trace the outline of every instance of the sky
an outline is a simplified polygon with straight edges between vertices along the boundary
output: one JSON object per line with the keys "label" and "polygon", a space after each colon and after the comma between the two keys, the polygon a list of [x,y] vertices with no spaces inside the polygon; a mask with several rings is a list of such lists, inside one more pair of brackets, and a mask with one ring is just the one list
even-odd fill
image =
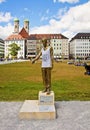
{"label": "sky", "polygon": [[29,29],[29,34],[45,34],[60,33],[70,39],[75,35],[80,32],[90,32],[90,0],[0,0],[0,38],[5,39],[14,32],[14,20],[15,18],[19,19],[19,23],[20,27],[19,26],[20,31],[23,27],[24,20],[27,19],[29,20],[29,25],[30,31]]}

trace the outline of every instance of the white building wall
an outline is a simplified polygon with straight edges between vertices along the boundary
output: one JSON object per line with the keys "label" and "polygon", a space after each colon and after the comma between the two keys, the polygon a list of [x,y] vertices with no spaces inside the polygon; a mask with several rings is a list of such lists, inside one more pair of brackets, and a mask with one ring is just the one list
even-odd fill
{"label": "white building wall", "polygon": [[71,40],[70,47],[70,54],[73,55],[73,56],[76,60],[77,57],[82,58],[90,57],[90,40],[88,39],[76,39],[72,41]]}
{"label": "white building wall", "polygon": [[54,55],[55,58],[68,58],[69,56],[69,45],[68,47],[69,43],[68,45],[68,39],[51,39],[51,46],[53,47]]}
{"label": "white building wall", "polygon": [[20,49],[21,48],[18,52],[17,58],[25,58],[25,41],[23,40],[14,40],[16,41],[12,40],[10,41],[5,41],[5,59],[7,57],[11,58],[10,52],[9,49],[10,48],[9,45],[13,43],[16,43],[19,47],[20,45]]}
{"label": "white building wall", "polygon": [[63,58],[69,58],[69,44],[68,39],[62,39],[62,54]]}
{"label": "white building wall", "polygon": [[62,50],[61,47],[62,42],[61,44],[61,39],[51,39],[50,43],[51,41],[51,44],[52,48],[53,46],[53,50],[54,58],[61,58],[62,51],[60,50]]}
{"label": "white building wall", "polygon": [[21,48],[18,52],[17,58],[25,58],[25,41],[23,40],[19,40],[21,41],[18,41],[17,45],[21,47],[19,48]]}

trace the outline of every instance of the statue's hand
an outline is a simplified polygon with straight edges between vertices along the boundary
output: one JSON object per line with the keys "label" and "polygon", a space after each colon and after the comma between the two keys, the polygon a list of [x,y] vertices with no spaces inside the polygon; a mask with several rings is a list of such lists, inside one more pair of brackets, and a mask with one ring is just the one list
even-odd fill
{"label": "statue's hand", "polygon": [[36,62],[35,61],[34,58],[31,62],[32,64]]}

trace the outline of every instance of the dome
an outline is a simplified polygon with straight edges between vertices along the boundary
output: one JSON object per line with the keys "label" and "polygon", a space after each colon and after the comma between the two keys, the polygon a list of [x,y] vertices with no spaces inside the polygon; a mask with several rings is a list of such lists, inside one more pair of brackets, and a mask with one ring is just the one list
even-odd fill
{"label": "dome", "polygon": [[15,18],[14,21],[19,21],[19,19]]}
{"label": "dome", "polygon": [[27,19],[25,19],[24,22],[29,22],[29,20]]}

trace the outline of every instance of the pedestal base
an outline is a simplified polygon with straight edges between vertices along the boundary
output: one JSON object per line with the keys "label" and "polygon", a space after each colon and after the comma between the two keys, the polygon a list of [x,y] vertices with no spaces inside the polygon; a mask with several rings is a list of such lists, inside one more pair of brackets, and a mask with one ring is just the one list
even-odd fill
{"label": "pedestal base", "polygon": [[55,119],[56,117],[55,106],[53,105],[38,105],[38,100],[26,100],[23,105],[20,111],[19,116],[20,119]]}

